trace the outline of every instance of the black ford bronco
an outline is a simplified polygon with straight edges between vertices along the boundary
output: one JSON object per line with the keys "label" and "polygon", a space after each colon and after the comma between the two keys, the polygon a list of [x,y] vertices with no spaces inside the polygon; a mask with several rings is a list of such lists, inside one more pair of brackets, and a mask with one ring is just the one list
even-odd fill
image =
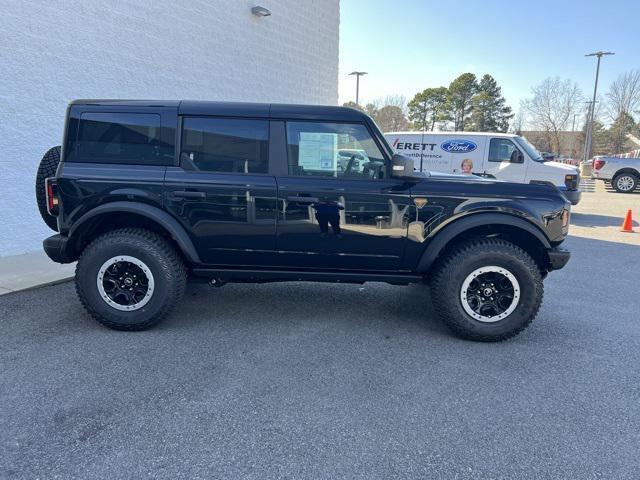
{"label": "black ford bronco", "polygon": [[59,233],[44,240],[44,251],[57,263],[77,262],[76,287],[80,300],[92,316],[109,328],[138,331],[153,326],[168,314],[182,296],[187,279],[209,281],[213,286],[231,282],[317,281],[356,283],[374,281],[400,285],[421,282],[430,284],[433,304],[445,323],[460,337],[483,341],[500,341],[521,332],[536,316],[543,297],[543,277],[566,264],[570,253],[558,247],[567,236],[570,204],[554,186],[514,184],[467,176],[414,173],[413,160],[394,154],[372,119],[357,110],[339,107],[212,102],[80,100],[69,104],[62,147],[54,147],[43,156],[36,181],[36,197],[45,222]]}

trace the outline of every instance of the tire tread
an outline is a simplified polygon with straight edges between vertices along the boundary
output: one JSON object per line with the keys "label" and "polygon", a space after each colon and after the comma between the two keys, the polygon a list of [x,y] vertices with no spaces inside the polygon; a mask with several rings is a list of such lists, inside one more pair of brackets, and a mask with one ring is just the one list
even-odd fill
{"label": "tire tread", "polygon": [[[466,339],[485,342],[497,342],[506,340],[517,335],[527,328],[537,315],[542,302],[543,294],[543,283],[539,268],[529,254],[515,244],[499,238],[485,238],[477,237],[455,245],[436,263],[431,281],[432,301],[435,308],[443,322],[457,335]],[[530,317],[517,328],[498,335],[485,335],[469,330],[452,307],[451,298],[452,292],[447,291],[444,285],[452,273],[454,264],[460,262],[462,256],[474,256],[481,252],[483,253],[504,255],[506,253],[514,257],[525,265],[531,274],[535,284],[537,301]],[[458,302],[458,292],[455,292],[454,300]]]}
{"label": "tire tread", "polygon": [[35,184],[36,202],[40,213],[43,220],[52,230],[57,231],[57,219],[48,213],[46,201],[45,179],[55,175],[57,169],[60,162],[61,152],[61,146],[56,146],[51,148],[46,152],[41,160],[37,170]]}
{"label": "tire tread", "polygon": [[[108,232],[94,239],[83,251],[76,266],[76,280],[75,285],[77,294],[82,304],[94,319],[108,328],[125,331],[141,331],[155,326],[173,310],[184,294],[187,274],[186,267],[180,255],[170,243],[157,233],[141,228],[123,228]],[[100,314],[91,304],[87,298],[79,281],[79,271],[90,256],[94,250],[112,242],[122,242],[123,237],[134,241],[143,242],[145,248],[155,248],[162,256],[168,270],[174,278],[169,284],[169,289],[166,300],[160,312],[145,322],[133,324],[125,324],[114,322]]]}

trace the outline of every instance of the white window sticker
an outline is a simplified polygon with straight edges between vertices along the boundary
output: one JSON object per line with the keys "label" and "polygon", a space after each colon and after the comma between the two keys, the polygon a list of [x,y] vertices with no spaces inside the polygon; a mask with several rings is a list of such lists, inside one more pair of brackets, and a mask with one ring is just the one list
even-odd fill
{"label": "white window sticker", "polygon": [[322,170],[335,171],[337,163],[337,135],[330,133],[301,132],[299,144],[299,157],[298,164],[306,170]]}

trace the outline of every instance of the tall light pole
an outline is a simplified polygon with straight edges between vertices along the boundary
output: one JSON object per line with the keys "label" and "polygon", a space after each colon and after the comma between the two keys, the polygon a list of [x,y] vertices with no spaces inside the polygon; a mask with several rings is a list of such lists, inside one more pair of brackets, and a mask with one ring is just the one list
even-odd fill
{"label": "tall light pole", "polygon": [[356,105],[359,105],[359,77],[367,74],[367,72],[359,71],[355,71],[348,74],[351,75],[356,75]]}
{"label": "tall light pole", "polygon": [[613,52],[608,52],[599,51],[584,55],[587,57],[597,56],[597,65],[594,89],[593,98],[590,108],[590,111],[588,117],[588,121],[583,159],[585,163],[591,155],[592,140],[594,121],[594,112],[596,100],[600,63],[602,56],[616,54]]}
{"label": "tall light pole", "polygon": [[[584,124],[585,136],[585,141],[583,145],[583,160],[584,160],[586,148],[587,146],[587,132],[589,128],[590,122],[591,109],[592,101],[584,101],[586,102],[582,102],[586,105],[586,111]],[[574,126],[575,124],[575,119],[577,114],[574,114]],[[574,131],[573,127],[571,131]],[[576,149],[577,151],[577,146]]]}

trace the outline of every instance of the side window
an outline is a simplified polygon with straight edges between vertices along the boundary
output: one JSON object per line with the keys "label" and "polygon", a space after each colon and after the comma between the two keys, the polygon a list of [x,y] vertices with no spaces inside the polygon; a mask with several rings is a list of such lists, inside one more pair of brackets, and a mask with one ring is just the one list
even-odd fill
{"label": "side window", "polygon": [[382,179],[386,176],[384,156],[363,124],[331,123],[301,122],[287,122],[286,126],[288,153],[288,175],[303,176],[346,177],[376,179]]}
{"label": "side window", "polygon": [[78,136],[67,160],[81,162],[146,164],[151,165],[167,165],[173,163],[173,147],[161,142],[161,118],[160,114],[101,112],[86,112],[81,114],[78,131]]}
{"label": "side window", "polygon": [[262,120],[209,118],[205,117],[188,117],[183,119],[183,124],[180,161],[182,165],[188,164],[191,169],[210,172],[245,173],[249,174],[262,173],[268,173],[268,121]]}
{"label": "side window", "polygon": [[502,138],[491,138],[490,143],[489,156],[488,160],[491,162],[504,162],[521,163],[518,161],[519,151],[515,145],[510,139]]}

